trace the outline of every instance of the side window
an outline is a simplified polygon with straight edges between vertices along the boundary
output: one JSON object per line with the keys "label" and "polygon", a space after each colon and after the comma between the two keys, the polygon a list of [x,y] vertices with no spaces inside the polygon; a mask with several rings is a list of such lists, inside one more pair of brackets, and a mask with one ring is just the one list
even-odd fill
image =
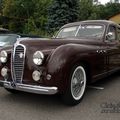
{"label": "side window", "polygon": [[117,40],[116,31],[116,27],[114,26],[109,26],[109,28],[107,34],[107,40],[109,41],[113,41]]}
{"label": "side window", "polygon": [[120,43],[120,28],[117,28],[117,37]]}

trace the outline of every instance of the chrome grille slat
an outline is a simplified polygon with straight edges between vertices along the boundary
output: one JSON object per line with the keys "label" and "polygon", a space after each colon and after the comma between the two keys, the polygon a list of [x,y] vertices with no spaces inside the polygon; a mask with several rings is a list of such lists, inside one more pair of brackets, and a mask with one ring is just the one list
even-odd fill
{"label": "chrome grille slat", "polygon": [[[13,79],[15,82],[16,83],[22,83],[23,75],[24,71],[24,67],[25,55],[26,50],[25,46],[24,46],[20,44],[19,44],[14,47],[14,51],[12,61],[12,67]],[[21,54],[24,56],[20,57],[20,55]]]}

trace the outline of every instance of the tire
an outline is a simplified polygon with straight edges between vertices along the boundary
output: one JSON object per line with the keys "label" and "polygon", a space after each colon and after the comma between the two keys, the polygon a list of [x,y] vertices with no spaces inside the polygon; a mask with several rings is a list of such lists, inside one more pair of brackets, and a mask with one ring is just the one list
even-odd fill
{"label": "tire", "polygon": [[19,91],[13,89],[5,88],[5,90],[13,94],[17,94]]}
{"label": "tire", "polygon": [[73,106],[79,104],[81,101],[84,95],[86,88],[87,78],[85,68],[83,65],[75,65],[72,70],[69,78],[68,88],[66,92],[62,97],[65,104]]}

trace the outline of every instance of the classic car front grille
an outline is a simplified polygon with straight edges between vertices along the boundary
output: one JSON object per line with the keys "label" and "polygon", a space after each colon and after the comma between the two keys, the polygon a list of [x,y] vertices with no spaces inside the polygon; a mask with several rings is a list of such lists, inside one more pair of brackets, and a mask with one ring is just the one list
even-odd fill
{"label": "classic car front grille", "polygon": [[21,83],[23,78],[24,67],[25,55],[25,47],[22,45],[17,45],[14,49],[12,60],[12,68],[13,78],[16,83]]}

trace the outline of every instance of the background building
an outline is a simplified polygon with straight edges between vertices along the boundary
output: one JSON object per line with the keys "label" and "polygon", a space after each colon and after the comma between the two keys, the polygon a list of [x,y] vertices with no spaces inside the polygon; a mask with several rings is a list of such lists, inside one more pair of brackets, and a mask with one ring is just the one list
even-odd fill
{"label": "background building", "polygon": [[117,23],[120,24],[120,13],[119,13],[115,15],[110,17],[109,20]]}

